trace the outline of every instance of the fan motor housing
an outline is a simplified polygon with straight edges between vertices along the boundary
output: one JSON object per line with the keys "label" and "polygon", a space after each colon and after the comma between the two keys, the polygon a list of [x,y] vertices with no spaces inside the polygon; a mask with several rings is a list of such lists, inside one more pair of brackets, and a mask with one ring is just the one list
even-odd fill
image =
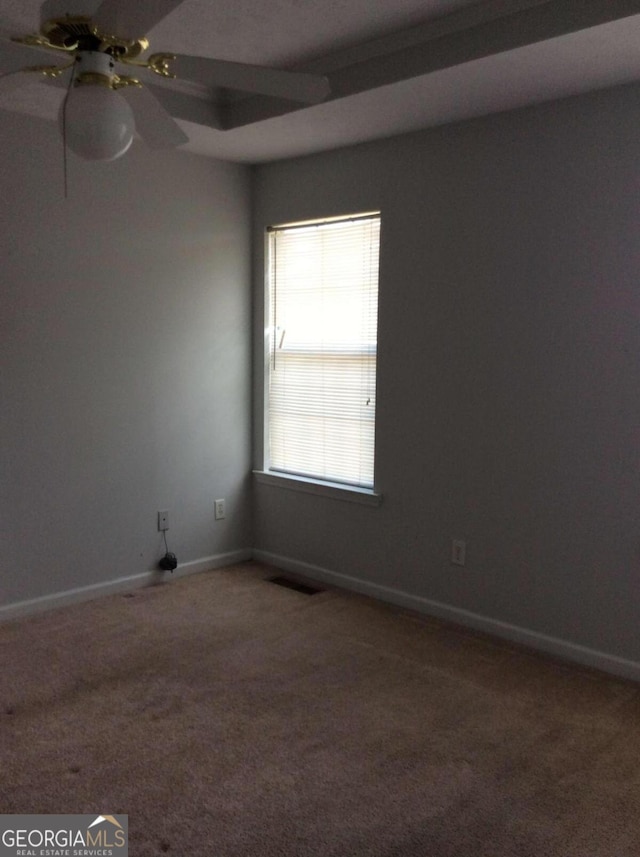
{"label": "fan motor housing", "polygon": [[115,70],[115,63],[112,57],[105,53],[97,51],[82,51],[75,57],[78,64],[78,73],[75,81],[75,85],[92,84],[103,85],[113,89]]}

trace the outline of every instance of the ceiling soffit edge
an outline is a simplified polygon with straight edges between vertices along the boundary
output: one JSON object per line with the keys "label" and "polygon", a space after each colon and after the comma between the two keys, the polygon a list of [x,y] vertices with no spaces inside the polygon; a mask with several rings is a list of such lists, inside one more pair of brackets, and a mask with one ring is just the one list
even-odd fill
{"label": "ceiling soffit edge", "polygon": [[[296,70],[327,74],[331,85],[330,101],[389,85],[461,64],[607,23],[640,13],[640,0],[490,0],[490,2],[468,7],[426,23],[298,65]],[[281,99],[257,96],[240,98],[218,107],[216,118],[219,124],[213,127],[231,129],[262,121],[309,107]]]}

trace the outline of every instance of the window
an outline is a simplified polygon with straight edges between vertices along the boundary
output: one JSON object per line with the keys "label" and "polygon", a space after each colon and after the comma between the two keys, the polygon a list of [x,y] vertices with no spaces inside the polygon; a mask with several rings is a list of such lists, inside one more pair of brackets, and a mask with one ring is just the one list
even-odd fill
{"label": "window", "polygon": [[269,343],[266,401],[266,471],[373,489],[374,486],[378,274],[380,213],[370,213],[351,217],[273,227],[268,231],[268,321]]}

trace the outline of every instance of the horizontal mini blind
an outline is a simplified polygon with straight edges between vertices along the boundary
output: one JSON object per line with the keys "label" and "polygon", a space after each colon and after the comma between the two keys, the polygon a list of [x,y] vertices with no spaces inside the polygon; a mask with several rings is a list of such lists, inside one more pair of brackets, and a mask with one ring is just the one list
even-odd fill
{"label": "horizontal mini blind", "polygon": [[378,279],[380,218],[377,214],[273,228],[269,233],[270,342],[267,420],[270,470],[372,488],[374,477]]}

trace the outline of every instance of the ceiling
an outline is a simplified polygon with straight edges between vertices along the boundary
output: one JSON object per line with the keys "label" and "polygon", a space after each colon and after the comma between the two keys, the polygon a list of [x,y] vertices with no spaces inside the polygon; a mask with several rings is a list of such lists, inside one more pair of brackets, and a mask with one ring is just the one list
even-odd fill
{"label": "ceiling", "polygon": [[[265,96],[250,96],[158,79],[152,90],[189,136],[188,150],[216,158],[255,163],[330,149],[640,79],[640,0],[322,0],[235,0],[234,4],[201,0],[185,0],[147,35],[153,52],[165,51],[327,74],[332,92],[324,103],[307,107]],[[63,87],[34,83],[0,97],[0,107],[54,120],[63,95]],[[0,0],[0,31],[21,34],[38,30],[40,0]],[[72,11],[79,0],[68,0]]]}

